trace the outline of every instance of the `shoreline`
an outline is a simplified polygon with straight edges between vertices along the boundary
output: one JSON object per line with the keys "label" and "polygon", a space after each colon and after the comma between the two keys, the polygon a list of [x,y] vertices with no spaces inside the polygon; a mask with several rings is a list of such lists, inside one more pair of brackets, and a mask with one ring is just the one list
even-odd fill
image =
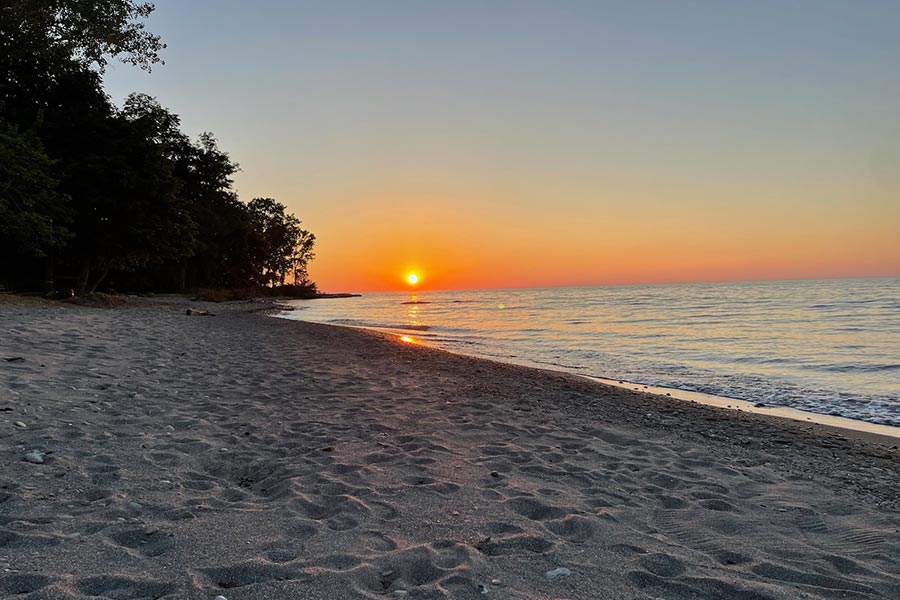
{"label": "shoreline", "polygon": [[476,358],[404,343],[385,333],[264,316],[273,303],[240,302],[213,304],[175,299],[134,300],[109,309],[39,302],[0,305],[0,328],[5,338],[0,367],[0,594],[31,600],[101,598],[276,600],[292,598],[362,600],[475,600],[487,594],[513,600],[580,598],[802,600],[833,598],[895,598],[900,590],[900,464],[896,442],[758,414],[730,411],[610,386],[573,375]]}
{"label": "shoreline", "polygon": [[754,402],[677,388],[664,387],[583,374],[540,366],[532,366],[490,358],[467,354],[434,346],[411,334],[396,329],[325,323],[292,318],[279,314],[271,314],[276,318],[375,332],[392,336],[405,343],[422,346],[480,360],[489,360],[506,364],[570,375],[631,391],[651,394],[684,402],[698,403],[732,411],[758,414],[805,423],[813,423],[823,426],[887,439],[900,439],[900,427],[802,410],[789,407],[770,404],[762,406]]}
{"label": "shoreline", "polygon": [[892,439],[900,439],[900,427],[891,426],[837,416],[811,412],[777,405],[761,405],[748,401],[681,389],[639,384],[631,382],[612,380],[607,378],[582,375],[582,377],[608,385],[670,398],[686,402],[694,402],[723,409],[757,414],[804,423],[813,423],[820,426]]}

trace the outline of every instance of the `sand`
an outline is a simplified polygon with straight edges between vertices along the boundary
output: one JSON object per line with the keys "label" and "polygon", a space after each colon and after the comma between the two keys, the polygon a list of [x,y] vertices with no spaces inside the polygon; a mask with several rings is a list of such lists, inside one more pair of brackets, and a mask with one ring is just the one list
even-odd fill
{"label": "sand", "polygon": [[[569,376],[452,355],[369,332],[270,318],[248,303],[209,305],[168,298],[103,309],[37,302],[0,302],[0,359],[0,379],[0,597],[41,598],[353,599],[358,598],[651,599],[900,598],[900,464],[895,440],[712,408],[610,387]],[[184,315],[187,306],[216,316]]]}

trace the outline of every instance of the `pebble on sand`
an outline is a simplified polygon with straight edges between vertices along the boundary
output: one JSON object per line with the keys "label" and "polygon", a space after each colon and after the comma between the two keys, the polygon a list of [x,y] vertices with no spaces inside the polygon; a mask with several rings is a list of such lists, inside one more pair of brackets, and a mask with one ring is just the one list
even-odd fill
{"label": "pebble on sand", "polygon": [[549,571],[544,576],[549,580],[553,580],[559,577],[571,576],[571,571],[567,568],[563,567],[559,567]]}
{"label": "pebble on sand", "polygon": [[23,459],[26,462],[37,464],[44,464],[44,453],[36,450],[34,450],[24,454]]}
{"label": "pebble on sand", "polygon": [[214,600],[227,600],[227,598],[221,595],[219,595],[215,597]]}
{"label": "pebble on sand", "polygon": [[15,421],[14,424],[15,427],[21,428],[25,428],[27,427],[25,423],[21,421]]}

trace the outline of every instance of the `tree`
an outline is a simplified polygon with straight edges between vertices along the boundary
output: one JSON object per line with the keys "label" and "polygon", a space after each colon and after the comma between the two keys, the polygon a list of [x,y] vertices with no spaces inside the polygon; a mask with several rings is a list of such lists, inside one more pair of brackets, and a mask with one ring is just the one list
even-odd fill
{"label": "tree", "polygon": [[52,174],[52,165],[37,138],[31,133],[20,134],[13,127],[3,126],[0,130],[0,238],[3,242],[4,252],[13,252],[28,257],[45,257],[55,248],[63,246],[70,235],[64,225],[68,214],[64,196],[56,192],[57,181]]}
{"label": "tree", "polygon": [[74,214],[72,225],[73,236],[65,257],[79,265],[78,289],[83,292],[96,289],[110,270],[127,271],[182,258],[193,251],[196,225],[190,217],[183,198],[178,193],[180,183],[175,175],[170,150],[160,140],[173,134],[164,121],[136,112],[117,111],[98,87],[89,71],[61,78],[59,88],[66,92],[67,102],[47,115],[42,128],[47,147],[58,162],[59,189],[70,198]]}
{"label": "tree", "polygon": [[70,274],[77,269],[80,292],[96,290],[109,274],[142,289],[184,289],[189,282],[192,286],[246,288],[283,283],[292,273],[295,283],[309,284],[307,269],[315,239],[284,206],[268,198],[243,204],[234,189],[232,177],[239,167],[207,132],[194,141],[181,130],[180,118],[147,94],[132,94],[118,110],[103,89],[102,75],[109,60],[117,58],[149,70],[157,62],[163,45],[158,37],[144,30],[143,21],[154,9],[151,3],[134,0],[22,0],[0,4],[0,248],[0,278],[14,271],[19,280],[33,281],[31,274],[40,260],[46,262],[51,282],[54,261]]}
{"label": "tree", "polygon": [[293,276],[293,285],[298,286],[311,287],[315,287],[309,279],[308,263],[314,259],[315,255],[313,249],[315,242],[315,235],[306,230],[301,230],[296,243],[293,254],[290,259]]}
{"label": "tree", "polygon": [[[94,290],[110,269],[126,271],[181,259],[191,255],[195,247],[196,224],[191,218],[184,198],[178,194],[181,182],[174,176],[172,162],[166,147],[157,141],[161,134],[154,120],[116,115],[94,134],[92,147],[97,150],[69,159],[72,166],[68,182],[78,205],[78,223],[73,248],[81,258],[83,267],[80,288]],[[100,276],[88,287],[88,276],[91,269],[100,269]]]}
{"label": "tree", "polygon": [[65,196],[57,192],[57,182],[52,173],[52,164],[36,136],[29,132],[23,134],[6,125],[0,127],[0,258],[0,269],[7,271],[19,270],[36,261],[44,262],[44,289],[50,293],[54,287],[54,255],[71,237],[66,225],[70,216]]}
{"label": "tree", "polygon": [[45,113],[59,109],[68,99],[61,85],[65,79],[74,76],[94,75],[95,85],[100,89],[100,77],[109,60],[114,57],[148,70],[161,60],[159,54],[164,47],[158,36],[146,31],[142,21],[155,9],[151,3],[128,0],[17,0],[0,5],[0,116],[10,123],[25,128],[32,128],[39,125]]}
{"label": "tree", "polygon": [[143,22],[155,9],[154,3],[129,0],[16,0],[5,4],[0,11],[0,29],[3,40],[2,49],[8,52],[17,51],[18,55],[51,56],[55,59],[69,59],[81,68],[96,68],[102,73],[110,57],[120,57],[125,62],[148,70],[161,60],[159,54],[165,47],[158,36],[145,30]]}
{"label": "tree", "polygon": [[175,174],[181,182],[180,193],[194,222],[199,226],[192,257],[179,266],[179,287],[183,289],[188,280],[194,285],[218,287],[246,287],[252,285],[253,268],[248,246],[251,228],[250,215],[234,190],[232,177],[240,168],[231,160],[228,154],[221,150],[212,134],[204,132],[195,143],[189,141],[174,163]]}
{"label": "tree", "polygon": [[255,198],[248,203],[247,207],[250,213],[253,226],[255,258],[256,258],[258,283],[269,286],[283,285],[290,273],[296,285],[308,284],[307,264],[313,257],[314,235],[302,228],[300,220],[292,214],[286,212],[286,207],[271,198]]}

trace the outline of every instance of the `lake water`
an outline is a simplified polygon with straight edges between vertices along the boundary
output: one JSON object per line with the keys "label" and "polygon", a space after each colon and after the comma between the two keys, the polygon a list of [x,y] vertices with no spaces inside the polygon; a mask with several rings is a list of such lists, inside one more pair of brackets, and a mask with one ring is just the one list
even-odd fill
{"label": "lake water", "polygon": [[389,330],[408,336],[410,340],[470,355],[598,377],[700,392],[900,427],[900,278],[867,279],[489,290],[367,294],[362,297],[292,302],[299,309],[283,316],[309,321]]}

